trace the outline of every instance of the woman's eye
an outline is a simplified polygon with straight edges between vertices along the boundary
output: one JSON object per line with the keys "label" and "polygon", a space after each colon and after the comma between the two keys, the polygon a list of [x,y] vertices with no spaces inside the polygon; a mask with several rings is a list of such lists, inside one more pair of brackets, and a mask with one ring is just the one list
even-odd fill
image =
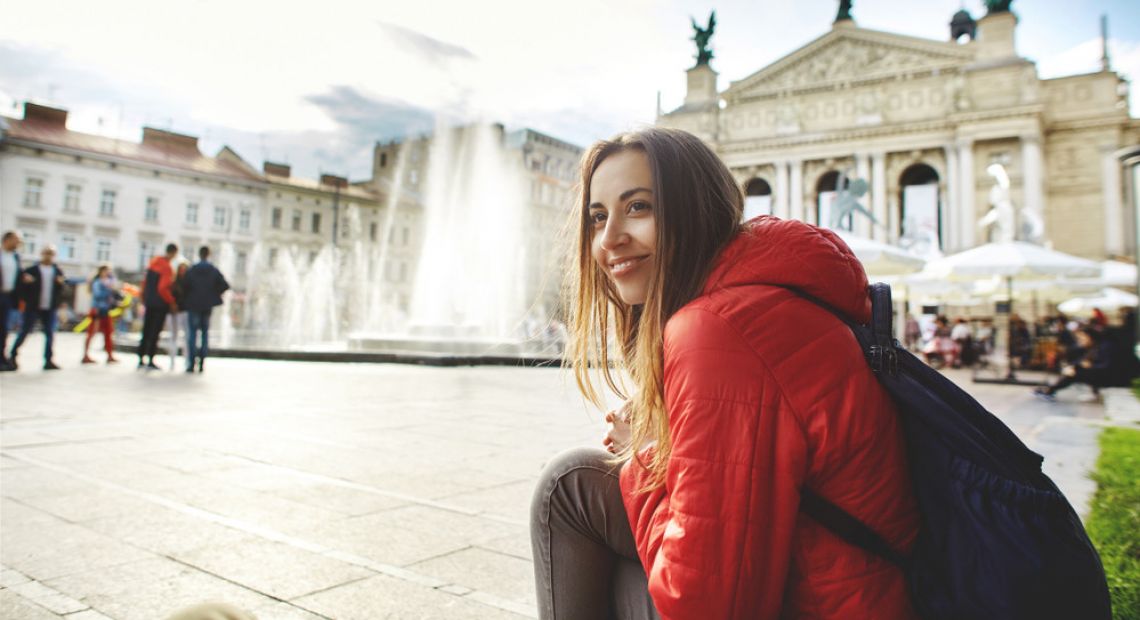
{"label": "woman's eye", "polygon": [[602,223],[606,218],[606,213],[598,211],[590,214],[589,217],[589,221],[594,224]]}
{"label": "woman's eye", "polygon": [[637,212],[641,211],[650,210],[651,206],[645,202],[639,201],[630,204],[628,208],[630,212]]}

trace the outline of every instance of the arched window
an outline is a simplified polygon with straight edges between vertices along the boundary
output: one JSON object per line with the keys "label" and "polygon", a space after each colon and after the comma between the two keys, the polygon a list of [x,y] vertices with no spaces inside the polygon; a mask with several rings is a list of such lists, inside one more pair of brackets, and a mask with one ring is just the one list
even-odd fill
{"label": "arched window", "polygon": [[917,163],[906,168],[900,176],[900,206],[898,235],[911,243],[926,246],[942,247],[941,211],[942,207],[939,191],[939,174],[928,164]]}
{"label": "arched window", "polygon": [[[832,170],[821,175],[816,186],[816,224],[823,227],[849,231],[853,230],[853,219],[850,213],[845,216],[838,222],[833,222],[832,206],[836,197],[841,174],[837,171]],[[844,177],[844,188],[849,184],[849,180]]]}
{"label": "arched window", "polygon": [[772,192],[769,183],[763,178],[757,177],[749,180],[745,187],[744,220],[748,220],[761,215],[770,215],[772,212]]}

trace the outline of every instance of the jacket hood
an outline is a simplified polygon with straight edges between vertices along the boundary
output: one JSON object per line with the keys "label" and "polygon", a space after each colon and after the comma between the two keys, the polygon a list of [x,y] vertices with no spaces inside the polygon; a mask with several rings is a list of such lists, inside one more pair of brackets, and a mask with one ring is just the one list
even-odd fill
{"label": "jacket hood", "polygon": [[738,286],[769,285],[794,289],[823,301],[860,323],[869,323],[871,315],[871,304],[868,292],[868,278],[861,264],[847,245],[832,231],[795,220],[784,220],[771,216],[761,216],[744,223],[741,231],[720,254],[705,284],[704,294]]}

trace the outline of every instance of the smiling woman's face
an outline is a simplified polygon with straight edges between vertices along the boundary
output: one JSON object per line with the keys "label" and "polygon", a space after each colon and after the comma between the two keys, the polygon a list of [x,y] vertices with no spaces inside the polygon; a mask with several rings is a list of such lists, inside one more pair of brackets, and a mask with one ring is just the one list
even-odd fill
{"label": "smiling woman's face", "polygon": [[599,164],[591,178],[589,190],[588,221],[592,227],[591,252],[594,259],[614,285],[622,301],[630,305],[645,304],[656,259],[656,197],[653,193],[653,178],[648,158],[642,150],[628,149],[610,155]]}

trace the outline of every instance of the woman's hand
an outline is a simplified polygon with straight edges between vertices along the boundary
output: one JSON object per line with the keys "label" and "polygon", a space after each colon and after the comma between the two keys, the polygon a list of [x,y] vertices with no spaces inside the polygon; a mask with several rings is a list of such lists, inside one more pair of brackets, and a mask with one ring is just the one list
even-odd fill
{"label": "woman's hand", "polygon": [[617,454],[623,451],[629,445],[632,433],[629,422],[630,404],[627,400],[619,409],[607,413],[605,419],[611,426],[603,440],[603,444],[606,450],[613,454]]}

